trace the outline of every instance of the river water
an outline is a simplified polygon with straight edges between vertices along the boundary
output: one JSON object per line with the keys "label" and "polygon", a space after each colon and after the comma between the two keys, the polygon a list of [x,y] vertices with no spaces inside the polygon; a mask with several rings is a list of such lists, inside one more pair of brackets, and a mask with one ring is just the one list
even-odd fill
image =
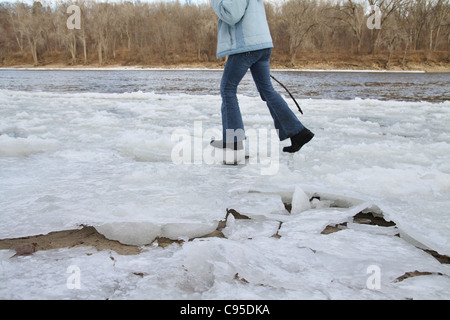
{"label": "river water", "polygon": [[[10,70],[2,69],[0,73],[0,88],[19,91],[76,92],[120,93],[140,91],[167,94],[186,93],[200,95],[210,95],[219,94],[220,82],[222,71],[217,70],[77,70]],[[290,71],[273,71],[272,74],[279,80],[299,99],[332,99],[343,100],[356,98],[385,100],[442,102],[450,99],[450,73],[444,73],[352,72],[312,72]],[[239,93],[251,96],[256,96],[257,92],[249,73],[243,80],[239,89]],[[282,91],[284,90],[275,83],[274,85]]]}

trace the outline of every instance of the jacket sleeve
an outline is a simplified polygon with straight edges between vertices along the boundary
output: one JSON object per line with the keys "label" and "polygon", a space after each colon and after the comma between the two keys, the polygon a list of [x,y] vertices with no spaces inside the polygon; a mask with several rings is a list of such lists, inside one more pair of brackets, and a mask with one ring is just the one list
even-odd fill
{"label": "jacket sleeve", "polygon": [[220,20],[230,25],[234,25],[240,21],[244,15],[248,4],[248,0],[213,0],[211,1],[213,9]]}

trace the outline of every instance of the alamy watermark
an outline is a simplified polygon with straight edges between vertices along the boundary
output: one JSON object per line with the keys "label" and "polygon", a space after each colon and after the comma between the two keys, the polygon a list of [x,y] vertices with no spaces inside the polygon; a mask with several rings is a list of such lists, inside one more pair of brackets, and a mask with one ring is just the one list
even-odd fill
{"label": "alamy watermark", "polygon": [[67,28],[71,30],[76,29],[81,29],[81,10],[79,6],[75,5],[71,5],[67,8],[66,13],[71,14],[68,18],[66,22],[66,24]]}
{"label": "alamy watermark", "polygon": [[[380,266],[376,265],[369,265],[366,270],[366,272],[369,276],[367,277],[366,284],[367,289],[372,290],[381,290],[381,270]],[[65,270],[69,275],[66,281],[66,285],[67,289],[72,290],[81,290],[81,268],[77,265],[71,265]]]}
{"label": "alamy watermark", "polygon": [[381,268],[377,265],[371,265],[367,267],[366,272],[369,276],[366,281],[366,287],[371,290],[380,290],[381,288]]}
{"label": "alamy watermark", "polygon": [[382,13],[380,9],[377,5],[371,5],[371,12],[373,11],[374,13],[367,18],[366,24],[367,28],[372,29],[370,30],[377,29],[381,29],[381,19]]}
{"label": "alamy watermark", "polygon": [[81,269],[76,265],[70,265],[66,270],[66,271],[69,275],[66,281],[66,285],[67,289],[72,290],[76,289],[79,290],[81,289]]}
{"label": "alamy watermark", "polygon": [[[67,28],[72,30],[75,29],[81,29],[81,10],[79,6],[75,5],[71,5],[67,8],[66,12],[71,15],[67,18],[66,24]],[[381,19],[382,13],[380,9],[377,5],[371,5],[370,8],[373,13],[367,18],[366,25],[368,29],[381,29]]]}
{"label": "alamy watermark", "polygon": [[210,145],[209,140],[216,138],[222,138],[223,133],[217,129],[208,129],[204,130],[202,121],[194,121],[193,136],[192,131],[187,129],[178,129],[174,130],[171,136],[171,140],[176,145],[172,148],[171,155],[171,159],[174,164],[205,164],[209,165],[218,164],[232,164],[237,165],[242,164],[259,166],[261,175],[275,175],[279,169],[280,152],[279,148],[280,144],[277,130],[264,128],[256,129],[249,129],[244,132],[242,129],[234,130],[226,130],[226,141],[240,141],[236,143],[238,150],[233,150],[233,142],[230,148],[217,148]]}
{"label": "alamy watermark", "polygon": [[[67,28],[71,30],[76,29],[81,29],[81,10],[79,6],[71,4],[67,9],[66,12],[71,15],[67,18],[66,24]],[[367,18],[366,24],[367,28],[372,30],[375,29],[381,29],[381,19],[382,13],[380,9],[377,5],[372,5],[370,6],[372,14]]]}

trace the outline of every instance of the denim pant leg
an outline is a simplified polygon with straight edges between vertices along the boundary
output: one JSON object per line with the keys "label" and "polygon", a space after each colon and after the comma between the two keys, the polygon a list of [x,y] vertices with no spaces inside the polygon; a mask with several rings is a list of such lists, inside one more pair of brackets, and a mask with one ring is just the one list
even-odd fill
{"label": "denim pant leg", "polygon": [[282,141],[300,132],[304,127],[302,123],[301,123],[283,98],[273,87],[270,76],[270,61],[271,49],[266,49],[264,53],[258,61],[252,65],[250,69],[255,83],[262,99],[266,102],[274,122],[275,128],[278,129],[278,134],[281,141]]}
{"label": "denim pant leg", "polygon": [[234,141],[227,141],[227,129],[229,134],[231,133],[240,131],[242,137],[234,137],[234,140],[244,140],[244,127],[237,97],[237,88],[240,82],[245,75],[251,65],[247,58],[245,53],[243,54],[229,55],[222,77],[220,91],[221,89],[222,105],[221,109],[222,117],[223,137],[223,141],[230,143]]}

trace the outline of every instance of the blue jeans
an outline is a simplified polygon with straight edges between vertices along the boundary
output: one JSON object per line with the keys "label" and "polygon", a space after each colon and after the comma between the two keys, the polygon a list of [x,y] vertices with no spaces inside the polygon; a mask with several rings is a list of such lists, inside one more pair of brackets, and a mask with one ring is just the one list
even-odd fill
{"label": "blue jeans", "polygon": [[[224,70],[221,82],[221,90],[222,104],[221,111],[222,115],[223,137],[223,141],[229,143],[235,141],[227,141],[227,129],[237,132],[244,132],[244,127],[237,97],[237,88],[240,82],[250,68],[252,76],[262,100],[266,102],[274,122],[275,127],[278,131],[279,139],[282,141],[300,132],[304,127],[279,93],[273,88],[270,76],[270,64],[271,48],[261,50],[237,54],[229,56]],[[240,138],[235,136],[233,140],[243,140],[242,134]]]}

